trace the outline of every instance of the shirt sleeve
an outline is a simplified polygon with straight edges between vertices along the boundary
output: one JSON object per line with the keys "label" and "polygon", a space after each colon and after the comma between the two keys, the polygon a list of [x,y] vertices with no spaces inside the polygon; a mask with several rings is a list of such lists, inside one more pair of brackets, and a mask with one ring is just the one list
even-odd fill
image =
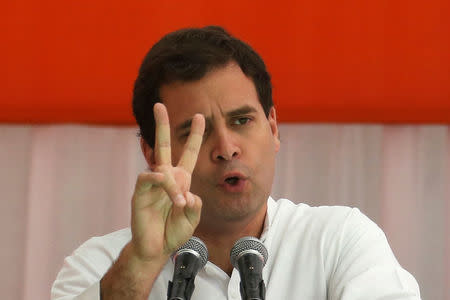
{"label": "shirt sleeve", "polygon": [[418,285],[414,277],[401,267],[397,261],[388,243],[385,235],[379,227],[357,209],[352,209],[343,226],[337,240],[339,252],[336,267],[330,279],[329,290],[328,292],[330,300],[357,300],[361,299],[370,300],[416,300],[420,299],[420,293]]}
{"label": "shirt sleeve", "polygon": [[109,247],[102,241],[98,238],[92,238],[75,250],[73,254],[65,259],[64,263],[53,284],[51,291],[51,300],[95,300],[100,299],[100,280],[114,262],[121,248],[116,250]]}

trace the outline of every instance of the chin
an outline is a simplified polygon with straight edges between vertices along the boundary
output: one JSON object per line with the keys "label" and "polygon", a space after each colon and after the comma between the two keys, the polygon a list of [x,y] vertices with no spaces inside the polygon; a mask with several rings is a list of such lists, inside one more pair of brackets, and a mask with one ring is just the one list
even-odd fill
{"label": "chin", "polygon": [[248,197],[242,198],[243,197],[238,197],[230,199],[227,197],[229,199],[224,199],[217,208],[216,215],[220,218],[226,221],[241,221],[246,219],[251,218],[257,214],[265,203],[253,201],[251,199],[256,199],[252,196],[250,200]]}
{"label": "chin", "polygon": [[234,210],[228,209],[230,210],[224,210],[221,216],[221,217],[224,221],[231,222],[235,221],[235,222],[244,220],[248,218],[248,217],[252,215],[252,213],[247,211],[239,210]]}

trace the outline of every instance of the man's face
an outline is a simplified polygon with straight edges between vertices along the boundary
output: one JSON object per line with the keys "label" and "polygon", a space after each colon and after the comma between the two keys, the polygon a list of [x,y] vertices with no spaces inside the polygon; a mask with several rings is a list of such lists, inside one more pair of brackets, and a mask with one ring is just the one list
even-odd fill
{"label": "man's face", "polygon": [[177,82],[162,86],[160,90],[160,96],[168,111],[171,128],[172,160],[175,166],[181,156],[190,129],[189,122],[196,113],[202,113],[206,120],[206,129],[196,165],[192,175],[191,192],[200,196],[203,202],[202,221],[208,223],[224,219],[230,221],[251,217],[265,209],[266,200],[270,193],[274,175],[275,155],[279,148],[279,143],[275,112],[273,107],[268,119],[265,115],[252,80],[245,75],[237,64],[231,63],[223,67],[216,69],[206,74],[202,79],[192,82]]}

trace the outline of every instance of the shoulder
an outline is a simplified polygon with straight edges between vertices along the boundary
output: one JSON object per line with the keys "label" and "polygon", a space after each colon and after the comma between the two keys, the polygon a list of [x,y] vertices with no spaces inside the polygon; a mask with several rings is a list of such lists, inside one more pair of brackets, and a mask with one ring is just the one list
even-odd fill
{"label": "shoulder", "polygon": [[87,256],[91,260],[95,261],[107,259],[113,261],[118,257],[122,249],[131,239],[131,232],[130,228],[126,228],[101,236],[92,237],[85,242],[78,248],[74,251],[73,255],[82,255]]}
{"label": "shoulder", "polygon": [[131,230],[127,228],[103,236],[93,237],[86,241],[80,246],[69,256],[65,258],[63,265],[56,278],[51,290],[52,299],[60,299],[70,296],[78,295],[86,291],[93,295],[98,295],[98,291],[99,287],[98,282],[117,258],[123,248],[131,238]]}
{"label": "shoulder", "polygon": [[319,206],[315,207],[302,203],[296,204],[287,199],[280,199],[276,201],[272,200],[271,208],[269,211],[274,222],[277,221],[290,224],[291,225],[298,225],[305,223],[313,224],[318,226],[322,226],[342,224],[343,225],[348,222],[352,223],[369,224],[374,223],[357,208],[342,206]]}
{"label": "shoulder", "polygon": [[296,204],[289,200],[285,199],[280,199],[270,205],[268,210],[271,234],[281,236],[291,240],[296,238],[306,241],[312,246],[314,244],[327,247],[337,246],[342,247],[346,245],[350,240],[355,239],[365,234],[384,238],[384,234],[380,228],[357,208],[341,206],[324,206],[312,207],[304,203]]}
{"label": "shoulder", "polygon": [[125,229],[118,230],[114,232],[101,236],[96,236],[89,239],[80,246],[76,251],[82,251],[88,248],[96,246],[97,247],[101,247],[116,248],[120,246],[120,245],[124,246],[131,238],[131,232],[130,228],[123,228]]}

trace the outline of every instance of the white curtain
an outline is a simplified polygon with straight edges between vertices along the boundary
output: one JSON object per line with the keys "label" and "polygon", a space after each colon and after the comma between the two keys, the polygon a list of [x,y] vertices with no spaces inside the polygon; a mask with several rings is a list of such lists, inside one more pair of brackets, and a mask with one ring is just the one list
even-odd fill
{"label": "white curtain", "polygon": [[[384,230],[400,263],[415,276],[420,285],[423,299],[450,299],[450,126],[445,126],[325,125],[280,125],[282,145],[278,158],[272,196],[315,205],[345,205],[358,207]],[[72,125],[32,126],[0,125],[0,192],[1,198],[0,223],[2,242],[0,253],[1,270],[0,287],[4,299],[49,299],[50,287],[66,255],[91,236],[104,234],[129,225],[130,199],[137,174],[146,167],[138,146],[137,129],[129,127],[96,127]]]}

